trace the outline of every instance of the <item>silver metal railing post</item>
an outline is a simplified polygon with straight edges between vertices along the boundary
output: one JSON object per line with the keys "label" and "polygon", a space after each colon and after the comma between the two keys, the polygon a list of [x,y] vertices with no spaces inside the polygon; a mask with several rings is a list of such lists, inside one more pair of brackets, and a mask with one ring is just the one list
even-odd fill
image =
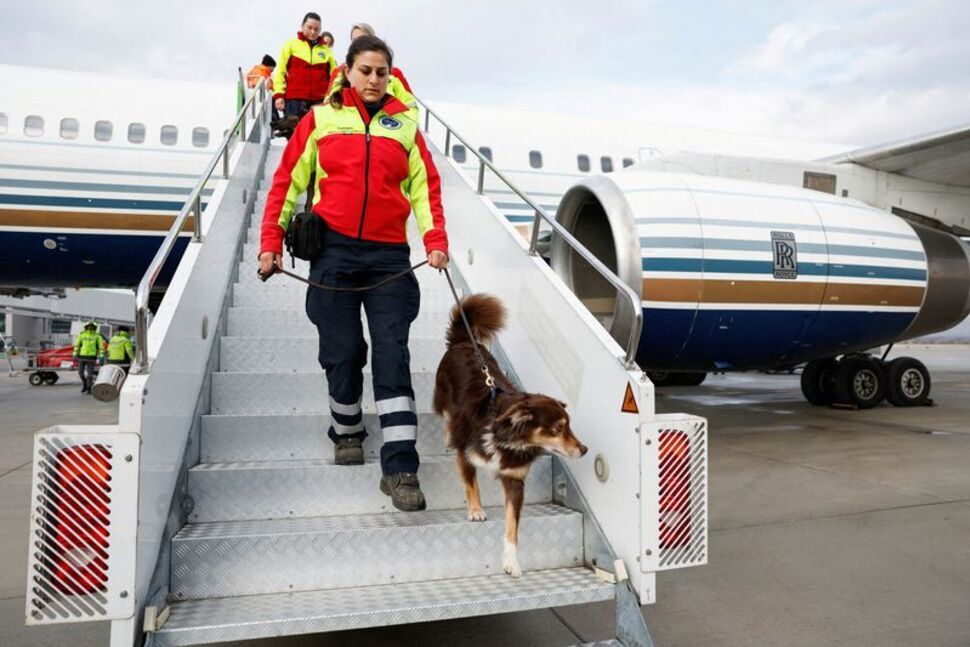
{"label": "silver metal railing post", "polygon": [[584,246],[557,221],[523,192],[485,157],[480,151],[473,147],[424,102],[417,98],[418,103],[425,109],[425,133],[430,131],[430,117],[433,115],[446,131],[445,146],[445,155],[450,157],[450,140],[453,132],[456,139],[477,157],[480,163],[478,189],[479,194],[484,194],[484,172],[486,167],[504,184],[527,205],[534,210],[535,216],[532,227],[529,250],[530,254],[535,255],[538,241],[539,225],[543,220],[549,224],[554,232],[597,272],[608,281],[622,298],[629,302],[631,310],[630,335],[626,344],[625,365],[628,369],[636,367],[635,359],[643,324],[643,315],[640,295],[629,286]]}
{"label": "silver metal railing post", "polygon": [[202,216],[201,193],[196,195],[193,207],[193,242],[201,242],[202,238]]}

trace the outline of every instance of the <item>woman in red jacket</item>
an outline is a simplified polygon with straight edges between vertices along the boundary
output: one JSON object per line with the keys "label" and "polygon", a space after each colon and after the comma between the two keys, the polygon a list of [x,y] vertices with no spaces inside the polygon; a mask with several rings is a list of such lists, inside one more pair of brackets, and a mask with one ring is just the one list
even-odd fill
{"label": "woman in red jacket", "polygon": [[[429,264],[438,269],[446,267],[448,244],[440,195],[440,179],[418,127],[413,110],[386,92],[392,67],[392,52],[381,39],[368,35],[353,41],[346,59],[347,77],[327,104],[314,107],[299,124],[285,150],[268,197],[262,227],[260,269],[265,275],[281,263],[282,239],[294,211],[296,199],[306,189],[314,169],[316,181],[311,190],[313,213],[325,223],[324,250],[311,264],[310,280],[331,286],[359,288],[371,286],[410,267],[410,251],[405,230],[409,214],[414,212]],[[402,510],[424,510],[425,502],[416,474],[419,462],[416,450],[417,416],[409,365],[408,338],[410,325],[419,313],[420,295],[416,278],[411,272],[376,289],[360,292],[340,292],[308,287],[306,311],[319,333],[319,360],[327,375],[332,424],[327,435],[335,442],[336,464],[362,464],[364,429],[361,405],[367,350],[362,331],[361,306],[366,313],[373,346],[373,386],[383,437],[381,491],[391,496],[393,505]]]}

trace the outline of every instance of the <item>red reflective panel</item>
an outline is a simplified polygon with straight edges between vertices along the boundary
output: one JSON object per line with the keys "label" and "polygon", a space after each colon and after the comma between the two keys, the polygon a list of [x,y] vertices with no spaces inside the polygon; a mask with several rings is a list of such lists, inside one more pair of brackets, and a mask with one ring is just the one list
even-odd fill
{"label": "red reflective panel", "polygon": [[659,532],[661,549],[684,547],[690,543],[690,496],[689,441],[686,432],[674,430],[664,430],[660,433],[659,456],[660,494],[659,511],[660,515]]}

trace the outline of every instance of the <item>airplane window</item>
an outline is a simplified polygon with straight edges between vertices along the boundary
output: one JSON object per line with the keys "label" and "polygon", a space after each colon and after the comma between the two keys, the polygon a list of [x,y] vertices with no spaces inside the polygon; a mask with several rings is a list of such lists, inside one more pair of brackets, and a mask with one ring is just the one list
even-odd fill
{"label": "airplane window", "polygon": [[192,132],[192,144],[196,147],[206,147],[209,142],[209,132],[207,128],[201,127],[195,127]]}
{"label": "airplane window", "polygon": [[578,169],[582,172],[590,172],[590,161],[588,155],[580,154],[577,158]]}
{"label": "airplane window", "polygon": [[456,145],[452,147],[452,156],[454,160],[460,164],[466,162],[466,149],[461,145]]}
{"label": "airplane window", "polygon": [[104,120],[98,120],[95,124],[94,134],[96,141],[110,141],[113,134],[113,126],[112,122]]}
{"label": "airplane window", "polygon": [[60,137],[63,139],[76,139],[79,134],[79,123],[77,119],[73,118],[63,118],[60,123]]}
{"label": "airplane window", "polygon": [[8,126],[8,119],[6,113],[0,113],[0,135],[6,134]]}
{"label": "airplane window", "polygon": [[613,171],[613,162],[611,157],[605,156],[601,158],[601,168],[604,173],[608,173]]}
{"label": "airplane window", "polygon": [[177,143],[178,135],[178,130],[176,126],[172,125],[165,125],[161,127],[160,136],[160,142],[164,145],[174,145]]}
{"label": "airplane window", "polygon": [[622,164],[623,168],[626,168],[631,166],[634,164],[634,160],[631,158],[623,158],[622,160]]}
{"label": "airplane window", "polygon": [[537,169],[542,167],[542,157],[541,152],[535,150],[529,151],[529,162],[531,167]]}
{"label": "airplane window", "polygon": [[490,162],[494,162],[491,148],[487,146],[479,147],[479,152]]}
{"label": "airplane window", "polygon": [[128,125],[128,133],[127,138],[130,143],[140,144],[145,142],[147,129],[143,123],[133,122]]}
{"label": "airplane window", "polygon": [[42,135],[44,130],[44,121],[43,117],[36,115],[30,115],[25,118],[24,127],[24,135],[32,137],[38,137]]}

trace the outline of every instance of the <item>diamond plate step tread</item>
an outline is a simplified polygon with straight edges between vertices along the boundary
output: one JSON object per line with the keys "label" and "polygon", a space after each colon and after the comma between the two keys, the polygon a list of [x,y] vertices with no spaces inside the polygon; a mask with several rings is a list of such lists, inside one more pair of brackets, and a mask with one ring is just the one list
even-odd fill
{"label": "diamond plate step tread", "polygon": [[[504,513],[501,507],[487,508],[488,521],[468,522],[465,510],[454,510],[259,521],[189,524],[172,541],[172,594],[178,599],[197,599],[376,585],[490,575],[501,572],[504,537]],[[583,565],[583,519],[580,513],[552,504],[524,507],[519,530],[519,560],[525,572]]]}
{"label": "diamond plate step tread", "polygon": [[[224,372],[253,372],[272,368],[281,372],[323,372],[317,360],[319,340],[315,330],[311,336],[283,338],[279,337],[221,337],[219,371]],[[445,351],[444,339],[411,339],[409,344],[411,372],[435,371]],[[370,373],[372,368],[371,348],[365,372]]]}
{"label": "diamond plate step tread", "polygon": [[[227,336],[242,337],[275,337],[284,338],[317,336],[317,329],[307,317],[303,305],[297,306],[290,305],[290,307],[261,308],[257,307],[232,307],[228,309],[228,321]],[[445,313],[430,312],[422,310],[410,328],[410,339],[427,339],[443,341],[448,324],[448,317]],[[364,325],[364,336],[369,340],[369,329]]]}
{"label": "diamond plate step tread", "polygon": [[[378,489],[381,473],[379,462],[371,459],[361,466],[337,466],[330,460],[296,460],[199,464],[188,471],[188,491],[194,500],[194,508],[188,517],[191,522],[233,521],[380,513],[395,511],[390,500]],[[466,506],[465,491],[457,473],[453,456],[423,456],[418,474],[429,510],[461,509]],[[542,456],[533,463],[525,486],[525,502],[529,504],[548,503],[552,497],[552,462],[550,456]],[[502,505],[504,500],[499,482],[480,469],[478,479],[484,506]]]}
{"label": "diamond plate step tread", "polygon": [[[257,373],[235,372],[216,372],[211,375],[211,414],[329,414],[327,381],[323,373],[261,372]],[[418,415],[430,412],[435,379],[435,374],[431,372],[412,373],[412,383]],[[376,413],[373,392],[372,380],[364,379],[362,409],[364,413]]]}
{"label": "diamond plate step tread", "polygon": [[[330,422],[330,416],[325,414],[307,415],[282,414],[265,416],[255,415],[203,415],[200,445],[200,461],[204,463],[250,461],[269,461],[295,459],[332,459],[334,445],[326,435]],[[452,452],[445,446],[442,417],[431,414],[425,414],[418,417],[417,449],[420,456],[441,455]],[[363,421],[368,434],[363,447],[366,456],[378,457],[383,438],[377,414],[364,415]]]}
{"label": "diamond plate step tread", "polygon": [[588,603],[614,599],[614,586],[600,581],[585,567],[531,572],[516,580],[503,574],[481,577],[329,590],[180,602],[172,605],[169,620],[155,636],[158,647],[201,644],[266,637],[324,632],[478,616]]}

